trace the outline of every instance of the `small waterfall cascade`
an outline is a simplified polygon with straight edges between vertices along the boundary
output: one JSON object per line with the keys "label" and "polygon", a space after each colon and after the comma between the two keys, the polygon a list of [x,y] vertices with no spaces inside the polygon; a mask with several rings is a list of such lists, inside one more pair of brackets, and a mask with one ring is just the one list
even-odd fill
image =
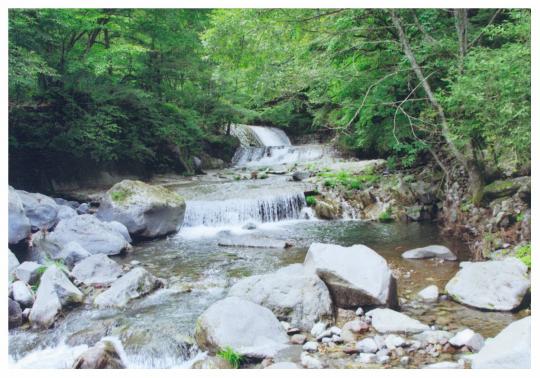
{"label": "small waterfall cascade", "polygon": [[222,201],[212,201],[194,200],[186,202],[186,212],[184,218],[183,227],[190,227],[205,226],[212,227],[228,225],[241,225],[249,222],[260,223],[265,223],[276,222],[285,220],[298,219],[302,218],[302,210],[306,205],[303,192],[295,192],[259,198],[248,199],[238,198],[230,199]]}
{"label": "small waterfall cascade", "polygon": [[282,146],[289,146],[292,144],[284,131],[275,127],[255,126],[251,125],[233,124],[231,127],[231,134],[239,139],[242,147],[259,147]]}

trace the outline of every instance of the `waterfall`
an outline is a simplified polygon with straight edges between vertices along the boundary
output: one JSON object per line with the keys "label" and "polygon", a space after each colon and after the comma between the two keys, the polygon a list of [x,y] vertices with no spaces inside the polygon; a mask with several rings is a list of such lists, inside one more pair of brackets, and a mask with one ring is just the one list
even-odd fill
{"label": "waterfall", "polygon": [[233,166],[239,167],[262,166],[269,166],[283,164],[291,164],[319,160],[325,157],[331,157],[333,153],[332,149],[327,146],[321,145],[303,145],[299,146],[284,146],[239,148],[236,152],[232,160]]}
{"label": "waterfall", "polygon": [[280,146],[290,146],[291,142],[285,132],[279,128],[271,127],[236,124],[231,125],[231,134],[239,139],[242,147],[257,147]]}
{"label": "waterfall", "polygon": [[249,222],[260,223],[266,223],[301,218],[301,213],[302,209],[306,204],[303,192],[297,192],[265,197],[261,198],[249,199],[238,198],[221,201],[209,201],[195,200],[186,202],[186,212],[184,218],[183,227],[209,226],[211,227],[229,225],[242,225]]}

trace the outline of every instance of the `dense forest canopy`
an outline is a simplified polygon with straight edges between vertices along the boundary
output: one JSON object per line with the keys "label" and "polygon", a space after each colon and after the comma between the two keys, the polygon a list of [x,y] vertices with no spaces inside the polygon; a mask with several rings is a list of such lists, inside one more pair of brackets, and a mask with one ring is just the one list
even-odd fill
{"label": "dense forest canopy", "polygon": [[154,9],[21,9],[9,11],[9,104],[11,172],[17,167],[44,172],[58,166],[121,166],[192,172],[191,158],[220,145],[229,155],[235,142],[226,135],[229,124],[237,122],[279,126],[292,135],[325,132],[335,136],[334,140],[341,150],[359,157],[374,156],[387,157],[391,168],[409,168],[425,159],[434,159],[448,175],[455,161],[466,169],[473,194],[481,197],[482,185],[498,175],[530,171],[530,11],[505,9],[429,9],[407,10],[361,9],[225,9],[208,10]]}

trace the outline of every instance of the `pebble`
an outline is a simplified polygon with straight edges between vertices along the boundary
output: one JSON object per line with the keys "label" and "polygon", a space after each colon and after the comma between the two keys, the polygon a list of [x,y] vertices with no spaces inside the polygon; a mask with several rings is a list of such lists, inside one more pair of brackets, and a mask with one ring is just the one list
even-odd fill
{"label": "pebble", "polygon": [[314,352],[318,350],[318,343],[313,341],[312,341],[305,343],[303,346],[303,350],[311,352]]}
{"label": "pebble", "polygon": [[335,326],[334,326],[329,329],[329,331],[334,335],[339,335],[337,336],[341,335],[341,331],[342,332],[340,328]]}
{"label": "pebble", "polygon": [[360,353],[357,359],[358,362],[366,364],[375,363],[377,362],[377,356],[373,353]]}
{"label": "pebble", "polygon": [[357,343],[356,346],[357,350],[362,353],[372,353],[376,352],[379,348],[377,344],[373,338],[365,338]]}
{"label": "pebble", "polygon": [[363,311],[362,307],[358,307],[358,308],[355,313],[357,316],[361,316],[364,315],[364,309]]}
{"label": "pebble", "polygon": [[306,336],[301,334],[294,334],[291,338],[290,340],[292,344],[299,345],[303,345],[306,341]]}
{"label": "pebble", "polygon": [[302,353],[301,358],[301,363],[305,368],[312,369],[322,369],[323,367],[322,363],[317,359],[313,357],[306,353]]}
{"label": "pebble", "polygon": [[392,334],[387,336],[384,342],[384,343],[389,350],[395,349],[395,348],[403,346],[405,344],[405,340],[400,336],[394,335]]}
{"label": "pebble", "polygon": [[318,322],[312,327],[311,332],[310,332],[313,337],[317,337],[317,336],[325,331],[327,327],[327,324],[323,322]]}
{"label": "pebble", "polygon": [[400,364],[403,366],[407,366],[409,364],[410,360],[411,359],[407,356],[402,356],[400,360]]}

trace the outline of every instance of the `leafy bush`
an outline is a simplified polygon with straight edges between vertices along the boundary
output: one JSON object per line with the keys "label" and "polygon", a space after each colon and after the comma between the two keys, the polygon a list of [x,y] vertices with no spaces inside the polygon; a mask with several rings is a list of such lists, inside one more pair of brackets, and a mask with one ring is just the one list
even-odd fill
{"label": "leafy bush", "polygon": [[217,357],[218,356],[226,361],[234,368],[239,368],[243,360],[243,356],[240,354],[236,352],[230,347],[225,347],[225,348],[221,350],[217,353]]}
{"label": "leafy bush", "polygon": [[516,249],[516,257],[520,259],[530,270],[531,266],[531,247],[530,243],[525,245],[521,246]]}
{"label": "leafy bush", "polygon": [[393,208],[389,207],[387,209],[380,214],[378,220],[383,223],[389,223],[393,221],[392,212],[393,214],[392,209]]}
{"label": "leafy bush", "polygon": [[338,185],[350,190],[359,190],[371,185],[375,184],[379,180],[379,176],[372,173],[372,171],[365,171],[368,172],[361,175],[354,175],[349,172],[345,171],[340,171],[338,172],[323,172],[318,174],[319,176],[324,178],[324,186],[332,188],[336,187]]}
{"label": "leafy bush", "polygon": [[312,207],[316,205],[317,201],[315,197],[311,195],[306,197],[306,202],[308,206]]}

